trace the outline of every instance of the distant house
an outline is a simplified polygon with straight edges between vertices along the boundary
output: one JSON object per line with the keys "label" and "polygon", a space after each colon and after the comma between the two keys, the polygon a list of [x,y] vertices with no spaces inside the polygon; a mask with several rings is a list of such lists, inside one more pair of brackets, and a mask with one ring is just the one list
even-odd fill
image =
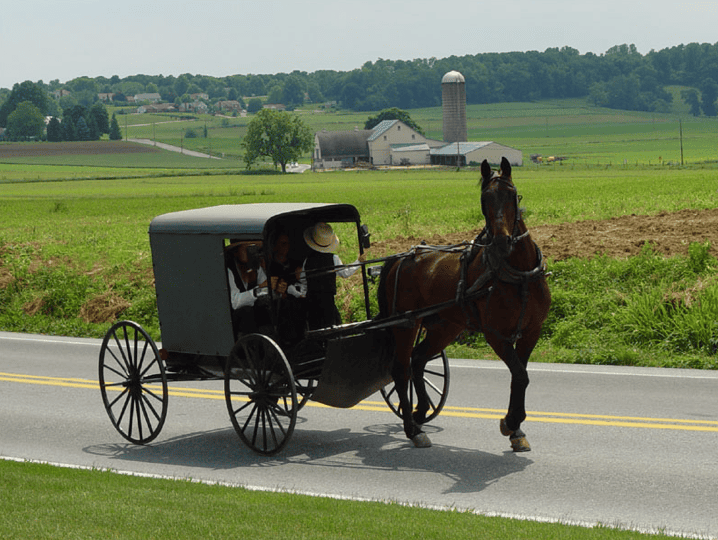
{"label": "distant house", "polygon": [[147,101],[152,103],[156,103],[161,101],[161,97],[159,93],[144,93],[142,94],[137,94],[133,97],[135,102],[142,102]]}
{"label": "distant house", "polygon": [[65,89],[59,89],[61,90],[56,90],[52,92],[53,96],[57,99],[59,99],[63,97],[68,96],[72,93],[71,92]]}
{"label": "distant house", "polygon": [[107,102],[111,102],[113,101],[114,93],[98,93],[98,98],[100,101]]}
{"label": "distant house", "polygon": [[286,110],[286,106],[282,104],[274,104],[266,103],[262,105],[264,109],[268,109],[280,111],[284,111]]}
{"label": "distant house", "polygon": [[209,100],[209,95],[205,93],[192,93],[194,94],[190,94],[190,98],[194,101],[203,100]]}
{"label": "distant house", "polygon": [[149,113],[155,113],[170,112],[178,110],[173,104],[167,103],[159,103],[157,104],[151,104],[139,106],[136,112],[140,114]]}
{"label": "distant house", "polygon": [[223,101],[219,101],[214,105],[218,110],[225,111],[234,111],[241,112],[242,110],[241,104],[236,100],[227,100]]}
{"label": "distant house", "polygon": [[313,156],[313,168],[318,169],[333,169],[351,167],[363,163],[379,166],[424,165],[467,165],[473,162],[479,163],[485,159],[492,163],[499,163],[504,155],[514,165],[523,165],[521,151],[492,142],[472,142],[450,143],[429,139],[399,120],[385,120],[370,130],[336,131],[324,131],[315,133],[315,146]]}
{"label": "distant house", "polygon": [[209,109],[206,103],[199,101],[188,103],[181,103],[179,106],[179,112],[195,112],[201,114],[206,114]]}

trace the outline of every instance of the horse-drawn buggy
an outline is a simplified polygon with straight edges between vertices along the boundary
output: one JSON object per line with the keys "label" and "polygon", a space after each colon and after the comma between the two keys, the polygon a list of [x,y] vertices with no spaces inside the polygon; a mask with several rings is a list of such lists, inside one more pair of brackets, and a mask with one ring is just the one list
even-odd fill
{"label": "horse-drawn buggy", "polygon": [[[100,349],[99,374],[102,399],[111,421],[123,438],[140,445],[156,439],[164,424],[168,410],[169,382],[222,380],[229,418],[242,441],[256,452],[269,456],[281,450],[292,436],[299,410],[310,400],[347,409],[380,390],[389,407],[403,420],[405,434],[418,446],[431,445],[420,426],[436,417],[444,407],[449,387],[449,365],[443,349],[465,328],[482,331],[512,372],[512,394],[508,414],[501,424],[502,433],[510,437],[514,451],[530,449],[519,427],[525,416],[526,365],[551,301],[545,281],[545,263],[522,221],[507,161],[498,175],[485,163],[483,167],[482,207],[488,225],[478,239],[455,246],[418,246],[406,253],[366,263],[362,254],[369,246],[369,234],[354,206],[347,204],[276,203],[220,206],[175,212],[155,217],[149,228],[161,336],[161,349],[144,329],[132,321],[118,321],[107,332]],[[363,314],[358,322],[341,323],[334,302],[337,274],[359,272]],[[361,255],[356,262],[346,266],[333,254],[339,241],[331,226],[356,236],[350,243]],[[377,313],[371,313],[370,281],[380,275]],[[326,301],[316,302],[320,290]]]}

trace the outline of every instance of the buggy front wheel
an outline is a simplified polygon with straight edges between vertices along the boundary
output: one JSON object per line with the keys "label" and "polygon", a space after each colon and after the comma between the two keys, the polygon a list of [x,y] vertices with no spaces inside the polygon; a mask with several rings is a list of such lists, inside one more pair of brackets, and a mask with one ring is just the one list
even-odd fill
{"label": "buggy front wheel", "polygon": [[99,380],[103,403],[113,425],[124,438],[135,444],[146,444],[156,438],[163,426],[166,417],[168,405],[168,392],[166,372],[157,348],[153,340],[141,326],[131,321],[120,321],[113,325],[106,334],[102,343],[99,358]]}
{"label": "buggy front wheel", "polygon": [[259,334],[249,334],[240,338],[235,345],[230,354],[225,372],[225,397],[231,421],[241,440],[254,451],[263,455],[274,455],[286,445],[292,434],[295,426],[299,407],[296,388],[291,367],[280,347],[269,337]]}

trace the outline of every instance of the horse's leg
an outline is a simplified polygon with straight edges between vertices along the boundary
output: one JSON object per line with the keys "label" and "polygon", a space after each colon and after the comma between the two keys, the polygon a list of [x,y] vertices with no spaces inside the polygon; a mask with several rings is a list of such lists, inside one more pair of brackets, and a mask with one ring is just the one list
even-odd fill
{"label": "horse's leg", "polygon": [[394,329],[396,353],[395,361],[392,370],[392,376],[394,380],[397,392],[405,434],[413,442],[416,447],[431,447],[431,441],[422,431],[420,427],[414,422],[411,404],[409,398],[409,387],[411,380],[411,362],[412,350],[418,327],[411,329]]}
{"label": "horse's leg", "polygon": [[428,395],[424,378],[425,368],[428,362],[439,354],[454,338],[461,331],[461,327],[445,321],[440,325],[436,325],[426,329],[426,334],[422,340],[415,348],[412,354],[412,376],[417,398],[417,404],[413,414],[414,421],[420,425],[424,424],[430,407]]}
{"label": "horse's leg", "polygon": [[512,449],[516,452],[530,451],[530,446],[524,433],[519,427],[526,417],[525,404],[525,393],[529,383],[529,379],[526,367],[528,358],[522,359],[510,342],[488,334],[487,341],[508,367],[511,374],[511,386],[509,404],[507,413],[500,423],[501,434],[510,438]]}

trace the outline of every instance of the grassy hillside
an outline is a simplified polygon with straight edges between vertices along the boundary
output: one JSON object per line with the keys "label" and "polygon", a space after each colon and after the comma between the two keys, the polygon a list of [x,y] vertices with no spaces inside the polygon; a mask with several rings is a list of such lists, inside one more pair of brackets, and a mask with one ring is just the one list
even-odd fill
{"label": "grassy hillside", "polygon": [[[691,117],[680,99],[680,86],[669,89],[676,95],[673,106],[675,113],[645,113],[633,111],[621,111],[590,106],[584,99],[542,101],[533,103],[507,103],[467,106],[468,139],[472,141],[493,140],[522,150],[526,161],[531,153],[568,157],[572,161],[588,164],[654,164],[681,161],[679,121],[683,123],[684,164],[717,160],[714,141],[718,126],[718,119]],[[242,157],[241,142],[250,118],[227,118],[200,116],[182,120],[178,114],[170,117],[160,115],[124,115],[119,117],[122,130],[131,138],[147,138],[238,160]],[[362,128],[368,117],[376,113],[333,112],[306,107],[296,112],[313,131]],[[442,140],[442,113],[440,107],[407,111],[431,138]],[[194,131],[199,137],[185,138],[188,129]],[[205,125],[209,137],[203,137]]]}

